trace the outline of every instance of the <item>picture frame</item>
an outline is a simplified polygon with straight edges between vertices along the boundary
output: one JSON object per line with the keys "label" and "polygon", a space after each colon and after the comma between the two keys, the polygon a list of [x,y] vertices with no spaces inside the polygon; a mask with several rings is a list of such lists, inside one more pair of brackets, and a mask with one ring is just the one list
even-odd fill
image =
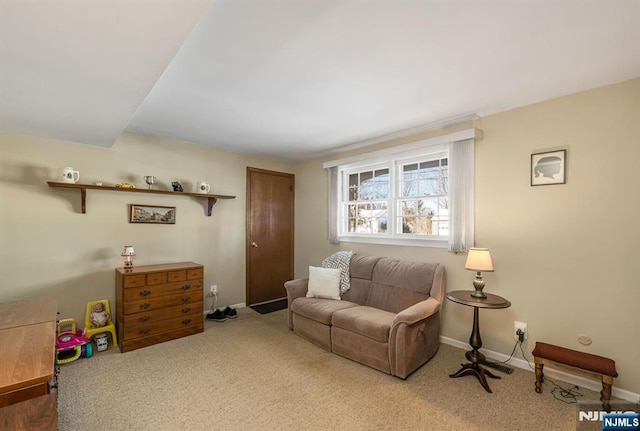
{"label": "picture frame", "polygon": [[566,149],[558,150],[535,153],[531,154],[531,170],[530,172],[531,186],[566,184]]}
{"label": "picture frame", "polygon": [[143,205],[137,204],[130,204],[130,223],[166,224],[175,224],[176,220],[176,207]]}

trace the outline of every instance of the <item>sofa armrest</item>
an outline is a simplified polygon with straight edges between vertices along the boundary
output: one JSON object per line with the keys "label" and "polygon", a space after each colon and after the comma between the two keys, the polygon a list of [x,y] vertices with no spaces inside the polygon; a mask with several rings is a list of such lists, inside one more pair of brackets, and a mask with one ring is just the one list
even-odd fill
{"label": "sofa armrest", "polygon": [[431,297],[398,313],[393,320],[389,337],[389,355],[391,374],[404,379],[432,357],[438,349],[440,342],[439,338],[440,328],[440,302]]}
{"label": "sofa armrest", "polygon": [[306,296],[308,288],[308,278],[304,279],[297,279],[288,281],[283,284],[285,288],[287,293],[288,313],[288,320],[289,328],[293,330],[293,316],[292,312],[291,307],[292,302],[297,298]]}
{"label": "sofa armrest", "polygon": [[398,313],[393,320],[392,327],[396,326],[397,324],[404,323],[411,325],[429,317],[438,311],[441,305],[439,301],[431,297],[430,297]]}

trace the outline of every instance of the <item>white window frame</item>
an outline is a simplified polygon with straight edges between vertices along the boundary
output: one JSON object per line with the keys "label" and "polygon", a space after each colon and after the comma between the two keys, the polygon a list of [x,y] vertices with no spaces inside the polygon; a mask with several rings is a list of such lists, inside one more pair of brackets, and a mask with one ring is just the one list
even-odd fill
{"label": "white window frame", "polygon": [[[451,143],[476,138],[481,132],[475,128],[463,131],[359,155],[324,163],[323,168],[334,170],[329,192],[330,211],[336,211],[329,218],[329,234],[331,242],[350,242],[447,248],[453,251],[466,251],[465,249],[473,246],[473,188],[471,179],[471,191],[468,186],[464,188],[467,195],[464,207],[467,223],[467,241],[463,240],[464,247],[460,250],[460,241],[451,240],[451,232],[448,236],[396,233],[397,216],[399,195],[399,177],[398,166],[409,160],[422,161],[445,156],[448,160],[449,175],[451,179],[451,155],[449,151]],[[372,169],[380,169],[381,165],[390,169],[390,187],[395,187],[388,203],[388,214],[387,232],[383,234],[370,234],[346,232],[346,224],[342,224],[344,219],[346,206],[343,202],[348,187],[343,187],[346,176],[350,172]],[[449,189],[450,206],[452,202],[451,195],[453,190]]]}
{"label": "white window frame", "polygon": [[[448,236],[410,234],[398,232],[399,203],[402,198],[400,194],[400,184],[401,173],[399,167],[403,164],[413,161],[424,161],[439,158],[448,157],[448,152],[445,145],[440,144],[392,155],[344,164],[338,167],[338,188],[340,192],[338,225],[338,241],[400,245],[410,245],[445,248],[448,246]],[[387,200],[387,229],[385,233],[366,233],[348,232],[346,210],[348,203],[348,175],[355,172],[360,172],[368,170],[378,170],[384,168],[389,169],[390,186],[390,194]]]}

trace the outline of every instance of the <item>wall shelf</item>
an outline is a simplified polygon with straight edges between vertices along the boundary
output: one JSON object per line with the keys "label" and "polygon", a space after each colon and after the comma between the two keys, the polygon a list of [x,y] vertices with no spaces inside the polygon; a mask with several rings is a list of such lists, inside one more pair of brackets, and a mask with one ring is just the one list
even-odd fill
{"label": "wall shelf", "polygon": [[95,190],[123,192],[136,193],[159,194],[189,196],[201,199],[206,199],[207,208],[206,215],[211,216],[213,206],[214,206],[218,199],[235,199],[236,196],[207,194],[186,192],[180,192],[164,190],[145,189],[133,188],[121,188],[109,186],[101,186],[90,184],[67,183],[48,181],[47,183],[50,187],[74,189],[79,189],[81,193],[81,211],[84,215],[86,212],[86,192],[88,189]]}

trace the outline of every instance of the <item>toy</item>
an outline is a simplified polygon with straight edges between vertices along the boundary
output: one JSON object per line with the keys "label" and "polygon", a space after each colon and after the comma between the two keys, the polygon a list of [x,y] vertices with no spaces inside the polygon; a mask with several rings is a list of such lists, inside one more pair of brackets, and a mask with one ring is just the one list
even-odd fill
{"label": "toy", "polygon": [[110,317],[110,313],[106,311],[103,302],[97,302],[94,306],[93,311],[90,316],[90,320],[94,327],[104,327],[107,323]]}
{"label": "toy", "polygon": [[[76,330],[76,322],[73,318],[58,320],[56,346],[57,351],[56,358],[56,364],[61,365],[74,361],[83,355],[88,358],[93,355],[93,348],[91,342],[85,335],[85,330]],[[63,331],[68,326],[69,330]]]}
{"label": "toy", "polygon": [[136,188],[135,185],[134,185],[127,183],[120,183],[115,185],[116,188]]}
{"label": "toy", "polygon": [[107,333],[99,333],[101,334],[96,334],[93,338],[97,348],[98,353],[99,352],[106,351],[108,348],[108,337]]}
{"label": "toy", "polygon": [[171,183],[174,191],[177,192],[183,192],[183,188],[181,184],[178,182],[176,181]]}

